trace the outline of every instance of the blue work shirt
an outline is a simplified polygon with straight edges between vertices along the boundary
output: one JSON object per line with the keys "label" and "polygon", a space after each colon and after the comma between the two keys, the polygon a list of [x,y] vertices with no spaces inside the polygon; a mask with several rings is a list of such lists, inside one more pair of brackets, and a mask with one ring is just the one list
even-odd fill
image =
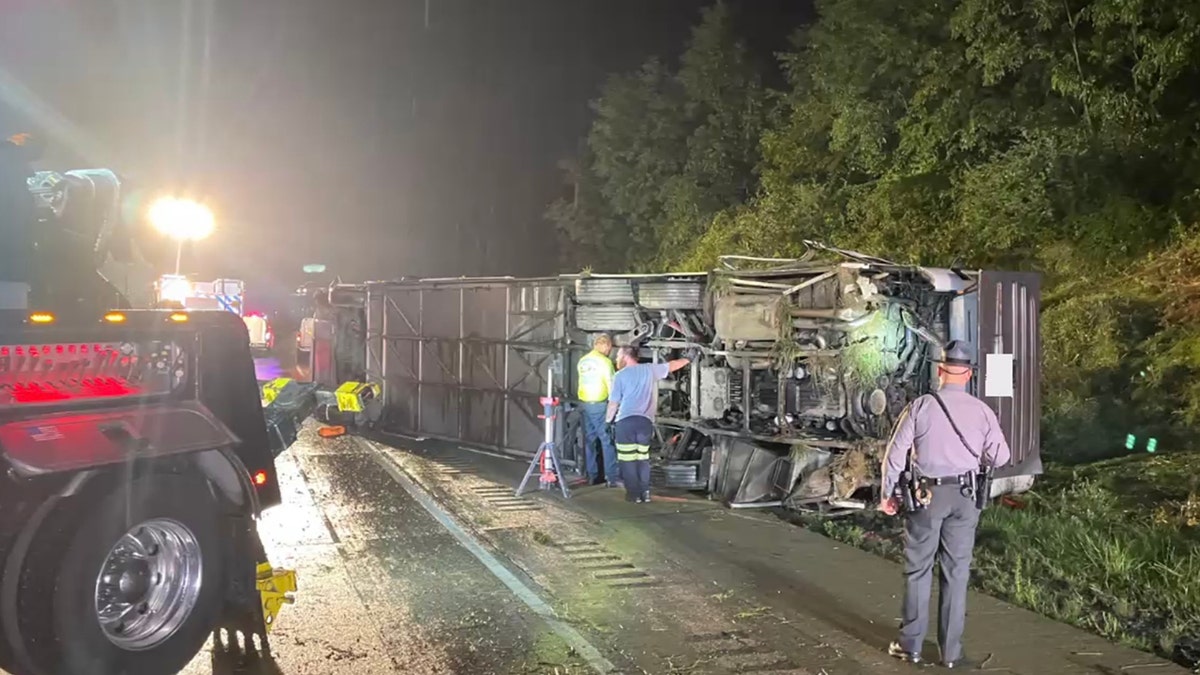
{"label": "blue work shirt", "polygon": [[616,419],[617,421],[634,416],[639,416],[654,420],[656,415],[657,403],[657,393],[656,382],[666,378],[670,371],[667,363],[627,365],[615,374],[609,396],[609,402],[618,404]]}

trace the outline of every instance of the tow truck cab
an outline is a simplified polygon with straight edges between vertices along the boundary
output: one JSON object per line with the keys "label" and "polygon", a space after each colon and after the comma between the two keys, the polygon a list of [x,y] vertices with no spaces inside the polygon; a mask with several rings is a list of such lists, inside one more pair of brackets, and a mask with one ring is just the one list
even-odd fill
{"label": "tow truck cab", "polygon": [[120,311],[91,316],[59,316],[4,309],[0,313],[0,610],[0,667],[16,674],[166,673],[179,671],[219,627],[258,637],[266,650],[266,622],[255,579],[266,559],[255,526],[262,510],[282,502],[244,323],[229,311]]}

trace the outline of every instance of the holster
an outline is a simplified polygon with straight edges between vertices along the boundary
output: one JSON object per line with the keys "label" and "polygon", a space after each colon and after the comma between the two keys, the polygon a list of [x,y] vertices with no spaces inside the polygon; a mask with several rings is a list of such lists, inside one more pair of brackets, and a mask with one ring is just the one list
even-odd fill
{"label": "holster", "polygon": [[931,503],[932,493],[928,486],[915,471],[907,467],[901,474],[894,490],[893,496],[897,498],[905,512],[914,512],[927,507]]}
{"label": "holster", "polygon": [[974,499],[976,508],[982,510],[986,508],[990,498],[994,475],[994,470],[991,466],[980,467],[980,470],[975,474],[974,491]]}

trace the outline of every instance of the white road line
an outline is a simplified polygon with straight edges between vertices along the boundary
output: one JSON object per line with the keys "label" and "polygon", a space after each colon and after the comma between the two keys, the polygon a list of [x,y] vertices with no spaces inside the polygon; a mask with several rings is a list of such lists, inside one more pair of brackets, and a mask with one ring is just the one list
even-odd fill
{"label": "white road line", "polygon": [[[482,455],[515,462],[532,462],[533,454],[526,457],[514,456],[467,446],[459,445],[458,449]],[[413,436],[406,434],[391,432],[383,432],[384,435],[416,442],[423,442],[430,439],[427,438]]]}
{"label": "white road line", "polygon": [[355,441],[367,450],[387,473],[400,485],[501,582],[534,612],[542,618],[551,629],[588,662],[594,671],[604,674],[617,673],[616,667],[610,662],[581,634],[556,616],[553,609],[532,590],[523,583],[461,526],[420,487],[412,481],[386,451],[379,449],[374,443],[355,436]]}
{"label": "white road line", "polygon": [[465,446],[458,446],[459,449],[478,454],[515,462],[531,463],[533,458],[531,456],[527,458],[516,457]]}

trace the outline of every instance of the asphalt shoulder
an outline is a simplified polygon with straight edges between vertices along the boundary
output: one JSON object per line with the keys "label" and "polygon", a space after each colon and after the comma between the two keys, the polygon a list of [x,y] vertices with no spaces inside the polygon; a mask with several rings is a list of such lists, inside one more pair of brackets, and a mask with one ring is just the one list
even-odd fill
{"label": "asphalt shoulder", "polygon": [[[513,492],[528,468],[528,460],[507,459],[454,446],[387,437],[377,446],[392,454],[428,488],[520,565],[539,549],[517,533],[533,531],[533,543],[562,554],[564,546],[589,547],[630,567],[628,581],[636,581],[641,571],[669,587],[692,587],[711,613],[719,613],[724,604],[743,626],[753,623],[758,641],[769,645],[786,640],[831,646],[842,666],[828,672],[887,672],[892,666],[881,658],[898,622],[902,576],[897,564],[787,523],[767,512],[732,510],[694,494],[658,491],[650,504],[627,504],[622,490],[599,486],[575,487],[567,500],[556,490],[540,491],[534,475],[520,501]],[[1160,674],[1186,674],[1186,669],[1155,656],[1108,642],[1100,637],[1013,606],[974,591],[969,599],[966,644],[969,659],[987,671],[1030,674],[1129,672],[1149,668]],[[936,660],[936,647],[930,638],[924,652]],[[646,594],[667,594],[648,583]],[[537,562],[529,563],[531,575],[538,576]],[[830,661],[823,661],[802,664],[812,669]]]}

